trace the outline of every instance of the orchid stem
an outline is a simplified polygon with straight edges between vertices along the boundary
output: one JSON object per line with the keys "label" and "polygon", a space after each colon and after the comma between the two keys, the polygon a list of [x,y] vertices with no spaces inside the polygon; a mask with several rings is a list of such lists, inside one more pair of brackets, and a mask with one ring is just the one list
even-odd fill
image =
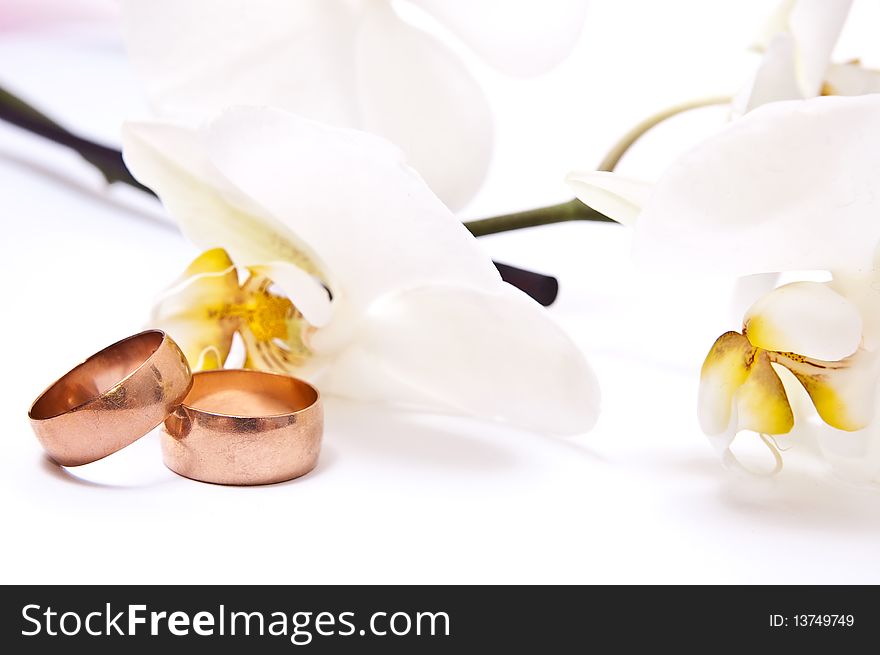
{"label": "orchid stem", "polygon": [[612,219],[589,207],[578,200],[571,200],[558,204],[525,211],[466,222],[465,225],[472,234],[478,237],[496,233],[563,222],[576,221],[617,222]]}
{"label": "orchid stem", "polygon": [[706,98],[697,99],[674,105],[650,116],[639,123],[630,130],[613,146],[600,163],[596,170],[612,172],[625,154],[638,140],[654,127],[670,118],[685,112],[700,108],[731,103],[731,96],[715,96]]}
{"label": "orchid stem", "polygon": [[[480,236],[531,227],[571,221],[617,222],[577,200],[571,200],[563,203],[510,214],[466,222],[465,226],[476,236]],[[596,170],[613,172],[626,152],[651,129],[670,118],[682,113],[699,108],[729,103],[732,99],[728,96],[716,96],[684,102],[665,109],[650,116],[639,123],[630,130],[617,142],[601,161]]]}
{"label": "orchid stem", "polygon": [[99,170],[108,183],[121,182],[147,192],[152,193],[149,189],[138,182],[131,174],[125,165],[121,154],[118,150],[87,140],[72,133],[13,94],[0,87],[0,118],[18,127],[73,150],[89,163]]}

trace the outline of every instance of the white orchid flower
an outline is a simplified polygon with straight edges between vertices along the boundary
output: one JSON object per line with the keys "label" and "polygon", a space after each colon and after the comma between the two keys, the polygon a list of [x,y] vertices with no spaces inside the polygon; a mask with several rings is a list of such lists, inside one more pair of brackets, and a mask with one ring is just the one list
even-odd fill
{"label": "white orchid flower", "polygon": [[[827,284],[815,282],[796,282],[776,288],[758,300],[746,314],[741,333],[729,332],[717,338],[702,367],[698,408],[701,427],[729,466],[741,465],[730,447],[739,433],[747,431],[759,434],[776,458],[776,471],[783,465],[774,436],[793,434],[793,445],[816,429],[810,423],[810,409],[798,401],[805,391],[826,428],[824,445],[833,453],[836,439],[851,447],[852,439],[840,434],[862,432],[864,443],[859,455],[868,455],[868,480],[880,475],[880,461],[873,461],[880,452],[880,421],[875,421],[878,398],[878,352],[864,348],[864,342],[879,335],[862,332],[864,323],[858,306]],[[795,416],[796,407],[802,415]]]}
{"label": "white orchid flower", "polygon": [[[170,123],[129,123],[124,130],[124,159],[137,178],[154,190],[191,240],[208,251],[192,264],[182,280],[160,299],[154,317],[178,341],[195,367],[215,367],[225,362],[234,331],[242,335],[250,366],[287,372],[310,379],[325,393],[373,402],[496,419],[539,431],[566,434],[585,432],[597,419],[599,395],[596,379],[582,353],[542,307],[501,280],[493,264],[467,230],[403,161],[400,151],[381,138],[353,130],[323,126],[276,108],[230,108],[199,130]],[[242,285],[236,267],[251,275]]]}
{"label": "white orchid flower", "polygon": [[[747,112],[770,102],[808,98],[820,95],[862,95],[880,92],[880,71],[862,67],[858,61],[832,64],[831,57],[852,5],[852,0],[783,0],[768,21],[753,48],[762,54],[762,60],[749,81],[733,99],[731,118],[737,119]],[[626,225],[634,225],[653,186],[651,182],[607,172],[583,169],[571,172],[566,178],[576,197],[589,206]],[[737,282],[731,299],[732,313],[738,317],[757,298],[778,284],[777,273],[757,274],[745,273]]]}
{"label": "white orchid flower", "polygon": [[626,203],[642,206],[634,225],[634,257],[642,266],[676,271],[741,275],[793,271],[828,271],[833,276],[829,283],[803,282],[777,288],[758,300],[746,314],[741,333],[729,332],[718,339],[703,366],[700,399],[700,424],[732,464],[731,441],[743,429],[766,435],[792,434],[793,444],[815,426],[796,398],[807,393],[818,414],[822,451],[837,464],[864,479],[880,481],[880,420],[876,417],[880,315],[880,94],[851,97],[827,97],[772,103],[756,109],[679,158],[647,194],[642,187],[628,188],[616,179],[614,202],[605,197],[606,209],[616,203],[632,216]]}
{"label": "white orchid flower", "polygon": [[880,91],[880,71],[865,68],[857,61],[842,63],[832,63],[832,54],[852,5],[852,0],[782,0],[753,47],[763,57],[751,78],[734,101],[735,110],[744,113],[769,102],[813,97],[819,95],[859,95]]}
{"label": "white orchid flower", "polygon": [[[396,143],[438,196],[453,209],[461,207],[474,195],[485,177],[493,147],[492,113],[482,90],[459,57],[439,39],[399,17],[400,4],[380,0],[123,0],[126,38],[132,63],[144,81],[158,116],[205,116],[235,104],[276,106],[328,124],[374,132]],[[507,73],[530,75],[546,71],[572,49],[581,31],[587,0],[555,0],[539,3],[528,0],[471,0],[467,2],[408,0],[405,9],[433,20],[486,62]]]}

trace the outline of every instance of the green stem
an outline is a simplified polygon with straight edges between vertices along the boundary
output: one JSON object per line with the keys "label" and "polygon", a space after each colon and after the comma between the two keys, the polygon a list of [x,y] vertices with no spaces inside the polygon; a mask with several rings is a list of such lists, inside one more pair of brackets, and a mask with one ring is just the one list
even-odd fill
{"label": "green stem", "polygon": [[99,170],[108,183],[121,182],[132,186],[148,193],[152,193],[148,188],[140,184],[129,172],[118,150],[87,140],[72,133],[0,86],[0,118],[23,129],[36,134],[75,151],[84,159]]}
{"label": "green stem", "polygon": [[[576,220],[603,222],[617,222],[612,219],[591,208],[576,199],[563,203],[505,215],[467,222],[464,224],[476,237],[495,233]],[[612,172],[626,152],[646,133],[659,124],[678,114],[699,108],[728,103],[732,100],[727,96],[716,96],[681,103],[663,110],[647,118],[628,131],[612,148],[602,160],[597,170]]]}
{"label": "green stem", "polygon": [[616,222],[612,219],[589,207],[578,200],[571,200],[559,204],[503,215],[468,222],[464,224],[472,234],[477,237],[506,231],[570,221]]}
{"label": "green stem", "polygon": [[654,127],[672,117],[691,110],[711,106],[730,103],[731,99],[729,96],[716,96],[693,100],[675,105],[656,113],[640,122],[625,134],[612,148],[603,159],[596,170],[612,172],[625,153],[643,136]]}

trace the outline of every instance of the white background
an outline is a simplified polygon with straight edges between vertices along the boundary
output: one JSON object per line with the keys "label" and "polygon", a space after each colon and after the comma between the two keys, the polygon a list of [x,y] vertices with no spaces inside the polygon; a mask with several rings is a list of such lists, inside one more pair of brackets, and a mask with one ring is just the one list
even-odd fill
{"label": "white background", "polygon": [[[0,465],[0,578],[1,582],[219,583],[398,582],[880,582],[880,496],[796,461],[774,479],[743,477],[723,470],[695,423],[696,386],[701,361],[716,335],[738,327],[729,310],[730,280],[668,278],[630,266],[626,229],[611,225],[568,224],[481,239],[493,258],[558,275],[563,290],[552,312],[586,351],[603,385],[603,411],[595,431],[568,441],[463,419],[409,415],[337,401],[328,402],[324,452],[317,470],[298,481],[258,489],[209,486],[177,477],[162,467],[156,433],[98,463],[65,471],[45,460],[26,422],[27,406],[45,386],[87,355],[143,327],[152,299],[194,256],[157,204],[128,189],[107,190],[77,157],[0,124],[0,264],[3,272]],[[476,217],[538,206],[570,197],[561,179],[571,167],[594,167],[614,140],[644,116],[675,102],[737,90],[754,60],[744,52],[771,6],[765,2],[595,2],[580,44],[566,64],[539,80],[508,80],[472,60],[497,112],[497,152],[485,189],[462,215]],[[141,108],[142,99],[112,28],[68,27],[34,33],[0,32],[0,82],[82,133],[114,144],[122,117]],[[651,135],[622,163],[621,171],[652,177],[678,152],[724,122],[725,110],[711,109],[675,119]],[[880,22],[875,3],[857,0],[837,58],[860,55],[872,64],[871,38]]]}

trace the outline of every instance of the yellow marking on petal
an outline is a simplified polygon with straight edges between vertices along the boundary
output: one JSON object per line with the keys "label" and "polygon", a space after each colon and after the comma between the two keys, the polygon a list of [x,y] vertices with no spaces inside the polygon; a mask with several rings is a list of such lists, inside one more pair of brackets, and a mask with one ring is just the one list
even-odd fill
{"label": "yellow marking on petal", "polygon": [[159,299],[153,313],[153,324],[164,329],[180,346],[194,370],[203,370],[221,367],[228,355],[237,322],[222,316],[222,309],[239,291],[238,277],[234,265],[225,250],[217,248],[204,252],[191,262],[179,279]]}
{"label": "yellow marking on petal", "polygon": [[830,96],[837,95],[837,92],[829,82],[825,81],[822,84],[820,91],[820,96]]}
{"label": "yellow marking on petal", "polygon": [[743,327],[743,335],[747,337],[752,344],[758,347],[765,347],[770,344],[781,344],[782,338],[779,332],[768,319],[760,315],[755,315],[748,318]]}
{"label": "yellow marking on petal", "polygon": [[825,422],[833,427],[846,431],[855,431],[867,427],[851,420],[845,401],[828,382],[823,376],[812,377],[795,373],[795,375],[807,391],[811,398],[820,416]]}
{"label": "yellow marking on petal", "polygon": [[748,377],[737,393],[738,428],[769,435],[785,434],[791,431],[794,424],[793,413],[781,379],[771,365],[771,361],[766,351],[757,350]]}
{"label": "yellow marking on petal", "polygon": [[873,357],[860,350],[856,355],[839,361],[831,362],[816,360],[793,353],[770,353],[774,361],[790,370],[806,390],[822,420],[832,427],[846,431],[855,431],[865,428],[873,415],[876,381],[871,369],[874,361]]}
{"label": "yellow marking on petal", "polygon": [[724,383],[736,388],[744,382],[748,374],[748,366],[754,355],[755,349],[742,334],[734,332],[727,332],[719,337],[713,345],[703,364],[701,376],[720,373]]}
{"label": "yellow marking on petal", "polygon": [[222,248],[217,247],[203,252],[191,262],[182,275],[182,278],[189,278],[197,275],[206,274],[227,273],[231,268],[234,272],[234,264],[226,251]]}
{"label": "yellow marking on petal", "polygon": [[226,358],[216,346],[209,346],[202,350],[196,362],[192,367],[195,371],[212,370],[222,368]]}
{"label": "yellow marking on petal", "polygon": [[746,429],[767,434],[783,434],[789,432],[793,426],[793,414],[781,380],[773,369],[767,352],[754,347],[744,335],[729,331],[718,338],[706,358],[701,373],[699,410],[702,429],[709,435],[721,434],[729,430],[732,411],[736,407],[736,431]]}
{"label": "yellow marking on petal", "polygon": [[755,350],[743,335],[733,332],[727,332],[719,337],[714,343],[703,364],[701,372],[699,395],[699,416],[701,427],[705,433],[711,435],[724,433],[728,428],[735,394],[748,376],[748,362],[753,356]]}

